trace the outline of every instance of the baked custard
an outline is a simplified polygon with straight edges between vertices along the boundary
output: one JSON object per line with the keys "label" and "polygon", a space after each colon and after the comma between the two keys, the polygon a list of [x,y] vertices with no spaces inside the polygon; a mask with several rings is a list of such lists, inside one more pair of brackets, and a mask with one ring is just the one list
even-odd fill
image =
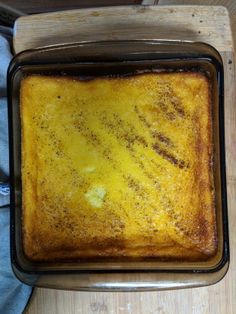
{"label": "baked custard", "polygon": [[213,173],[212,169],[213,155],[212,132],[211,92],[209,79],[201,72],[183,72],[157,73],[153,72],[119,77],[97,77],[86,80],[74,77],[64,76],[29,75],[22,80],[20,94],[22,141],[22,170],[23,246],[26,257],[33,261],[70,261],[108,259],[145,259],[193,261],[207,260],[215,254],[217,245]]}

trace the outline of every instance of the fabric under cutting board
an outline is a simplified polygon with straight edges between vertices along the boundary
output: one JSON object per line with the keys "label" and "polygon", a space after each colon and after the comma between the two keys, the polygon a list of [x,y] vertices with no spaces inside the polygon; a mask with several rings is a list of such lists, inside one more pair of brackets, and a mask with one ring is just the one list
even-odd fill
{"label": "fabric under cutting board", "polygon": [[10,237],[9,226],[10,218],[9,211],[10,213],[9,204],[9,187],[8,182],[9,174],[8,151],[8,135],[7,112],[6,85],[6,74],[8,65],[11,59],[11,55],[8,42],[4,37],[0,36],[0,314],[19,314],[23,312],[32,293],[32,288],[21,283],[14,275],[11,268],[10,255]]}

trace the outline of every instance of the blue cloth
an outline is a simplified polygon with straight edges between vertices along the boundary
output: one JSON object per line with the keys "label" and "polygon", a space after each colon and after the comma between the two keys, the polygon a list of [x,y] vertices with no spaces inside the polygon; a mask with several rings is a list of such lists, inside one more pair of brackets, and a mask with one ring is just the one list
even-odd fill
{"label": "blue cloth", "polygon": [[14,275],[11,268],[10,256],[9,217],[9,193],[8,180],[9,174],[8,151],[8,137],[7,114],[6,85],[6,78],[7,68],[11,58],[11,55],[8,42],[4,37],[0,36],[0,314],[15,314],[22,313],[32,293],[32,288],[21,283]]}

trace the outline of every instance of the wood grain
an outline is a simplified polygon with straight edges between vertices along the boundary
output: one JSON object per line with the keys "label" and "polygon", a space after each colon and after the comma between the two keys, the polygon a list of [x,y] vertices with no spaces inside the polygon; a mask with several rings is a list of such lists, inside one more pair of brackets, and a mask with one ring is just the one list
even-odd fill
{"label": "wood grain", "polygon": [[[227,11],[222,7],[175,7],[141,8],[92,9],[73,12],[67,12],[63,14],[56,13],[22,18],[17,21],[15,31],[15,50],[19,52],[27,48],[74,40],[85,40],[115,38],[139,38],[144,36],[150,38],[168,38],[177,39],[182,38],[203,41],[210,43],[220,51],[224,62],[225,86],[225,124],[228,198],[230,233],[231,255],[231,265],[225,278],[215,285],[208,287],[173,291],[122,293],[73,292],[42,289],[38,288],[26,313],[31,314],[49,314],[119,313],[172,314],[186,313],[203,314],[207,313],[222,314],[231,314],[236,313],[236,213],[234,209],[236,201],[236,142],[235,138],[236,130],[235,84],[234,65],[234,56],[232,36],[230,26],[230,22]],[[67,38],[64,34],[70,34]]]}
{"label": "wood grain", "polygon": [[71,10],[60,12],[19,17],[15,24],[14,48],[16,53],[25,49],[54,44],[80,41],[112,39],[127,38],[140,38],[181,39],[207,42],[214,45],[219,51],[232,51],[232,40],[230,24],[225,22],[229,19],[227,10],[223,7],[216,7],[198,6],[194,7],[184,6],[144,6],[128,6],[112,8],[111,7],[92,9]]}
{"label": "wood grain", "polygon": [[224,6],[228,9],[230,17],[232,29],[233,33],[234,45],[236,45],[236,1],[234,0],[187,0],[159,0],[159,4],[162,5],[202,5],[200,4],[209,5],[213,5],[218,6],[216,5]]}

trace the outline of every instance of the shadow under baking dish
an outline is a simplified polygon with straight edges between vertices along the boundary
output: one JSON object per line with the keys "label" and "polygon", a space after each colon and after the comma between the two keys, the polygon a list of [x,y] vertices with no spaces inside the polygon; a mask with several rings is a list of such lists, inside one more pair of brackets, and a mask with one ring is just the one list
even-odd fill
{"label": "shadow under baking dish", "polygon": [[[212,47],[206,44],[179,41],[138,40],[127,41],[92,42],[53,46],[23,52],[15,56],[8,69],[8,97],[11,189],[11,258],[13,270],[18,278],[27,284],[49,288],[83,290],[144,290],[182,288],[208,285],[219,281],[227,272],[229,260],[229,249],[227,211],[227,200],[225,170],[224,121],[223,65],[219,53]],[[210,79],[212,91],[213,145],[214,162],[213,170],[215,188],[216,216],[218,244],[216,255],[207,261],[193,262],[151,260],[106,260],[73,262],[39,263],[29,261],[24,254],[22,243],[22,202],[21,169],[21,128],[19,98],[20,84],[23,77],[30,74],[65,75],[85,77],[107,75],[123,75],[146,72],[149,71],[200,71],[206,73]]]}

